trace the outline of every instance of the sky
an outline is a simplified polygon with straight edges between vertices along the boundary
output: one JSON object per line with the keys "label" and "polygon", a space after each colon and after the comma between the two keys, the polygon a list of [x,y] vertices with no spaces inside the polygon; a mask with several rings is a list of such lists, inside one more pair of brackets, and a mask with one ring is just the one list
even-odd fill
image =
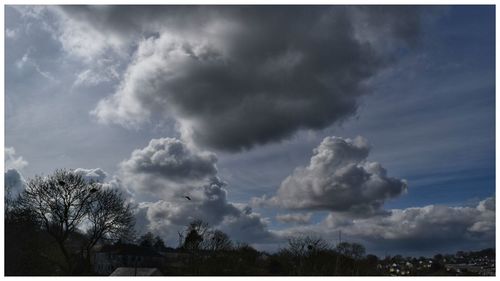
{"label": "sky", "polygon": [[288,237],[300,235],[317,235],[336,245],[340,231],[343,241],[363,243],[371,254],[427,255],[495,247],[495,6],[5,6],[5,179],[15,195],[21,192],[25,182],[35,175],[47,175],[60,168],[74,169],[86,178],[101,181],[106,187],[120,189],[134,207],[137,232],[151,231],[160,235],[172,246],[177,246],[177,231],[194,219],[201,219],[229,234],[233,240],[249,243],[261,250],[273,251],[285,246]]}

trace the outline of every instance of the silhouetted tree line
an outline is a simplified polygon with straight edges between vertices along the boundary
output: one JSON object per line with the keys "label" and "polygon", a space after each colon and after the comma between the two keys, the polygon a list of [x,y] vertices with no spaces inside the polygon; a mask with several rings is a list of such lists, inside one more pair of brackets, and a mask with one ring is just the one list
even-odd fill
{"label": "silhouetted tree line", "polygon": [[[365,249],[361,244],[343,242],[333,246],[321,237],[301,236],[290,238],[286,246],[273,254],[258,251],[248,244],[235,242],[225,233],[212,227],[200,220],[195,220],[188,224],[184,230],[178,232],[179,242],[175,249],[167,246],[161,237],[149,232],[137,238],[134,229],[133,213],[130,206],[117,190],[107,189],[101,184],[89,181],[69,170],[58,170],[53,174],[46,177],[37,176],[27,182],[26,188],[17,198],[5,197],[5,275],[94,275],[91,255],[95,252],[96,245],[134,244],[167,256],[160,270],[166,275],[200,275],[204,276],[223,275],[274,275],[323,276],[336,275],[347,276],[366,275],[371,276],[384,274],[376,267],[382,263],[395,262],[404,259],[400,256],[388,257],[383,261],[374,255],[366,255]],[[494,250],[490,249],[478,253],[478,255],[494,255]],[[441,259],[442,255],[437,255],[434,259]]]}
{"label": "silhouetted tree line", "polygon": [[48,176],[37,176],[27,181],[25,190],[16,198],[5,196],[5,275],[93,275],[92,256],[97,244],[132,243],[160,252],[178,252],[176,267],[169,266],[173,263],[167,260],[161,269],[165,274],[182,275],[349,275],[367,273],[363,266],[364,248],[358,244],[343,243],[333,247],[320,238],[302,237],[290,239],[287,247],[272,255],[258,251],[246,243],[234,243],[227,234],[211,227],[201,220],[192,221],[183,231],[179,232],[179,244],[176,249],[167,247],[160,237],[151,233],[147,233],[136,239],[133,231],[134,223],[131,207],[117,190],[108,189],[98,182],[89,181],[69,170],[58,170]]}
{"label": "silhouetted tree line", "polygon": [[378,258],[372,255],[365,256],[365,249],[362,245],[355,243],[341,243],[335,246],[330,244],[325,240],[319,237],[303,236],[290,238],[286,247],[273,254],[258,251],[246,243],[233,243],[228,235],[219,230],[213,230],[204,222],[197,220],[187,226],[184,232],[179,233],[180,238],[179,251],[185,253],[183,267],[170,267],[168,261],[162,271],[168,275],[251,275],[312,275],[377,275],[376,266]]}

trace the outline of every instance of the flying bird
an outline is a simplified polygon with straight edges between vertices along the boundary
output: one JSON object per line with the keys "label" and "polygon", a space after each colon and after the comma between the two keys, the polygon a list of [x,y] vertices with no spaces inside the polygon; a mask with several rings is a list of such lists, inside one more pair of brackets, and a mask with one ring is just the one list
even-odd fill
{"label": "flying bird", "polygon": [[184,196],[187,200],[191,200],[192,199],[188,196]]}

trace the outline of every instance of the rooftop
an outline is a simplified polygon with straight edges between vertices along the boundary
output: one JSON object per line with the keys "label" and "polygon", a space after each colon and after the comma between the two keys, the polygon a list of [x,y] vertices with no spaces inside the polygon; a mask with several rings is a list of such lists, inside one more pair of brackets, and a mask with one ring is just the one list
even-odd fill
{"label": "rooftop", "polygon": [[111,273],[110,276],[160,276],[163,274],[156,268],[148,268],[142,267],[138,268],[130,267],[119,267]]}

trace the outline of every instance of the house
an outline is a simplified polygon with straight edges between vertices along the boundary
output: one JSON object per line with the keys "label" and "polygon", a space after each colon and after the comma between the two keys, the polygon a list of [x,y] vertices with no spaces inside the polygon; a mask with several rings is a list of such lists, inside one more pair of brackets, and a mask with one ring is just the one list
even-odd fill
{"label": "house", "polygon": [[159,269],[155,268],[135,267],[119,267],[110,274],[110,276],[161,276],[163,275]]}
{"label": "house", "polygon": [[94,254],[94,272],[100,275],[108,275],[120,267],[143,268],[152,268],[161,267],[165,260],[163,256],[151,248],[139,246],[131,244],[116,244],[114,245],[106,245]]}

